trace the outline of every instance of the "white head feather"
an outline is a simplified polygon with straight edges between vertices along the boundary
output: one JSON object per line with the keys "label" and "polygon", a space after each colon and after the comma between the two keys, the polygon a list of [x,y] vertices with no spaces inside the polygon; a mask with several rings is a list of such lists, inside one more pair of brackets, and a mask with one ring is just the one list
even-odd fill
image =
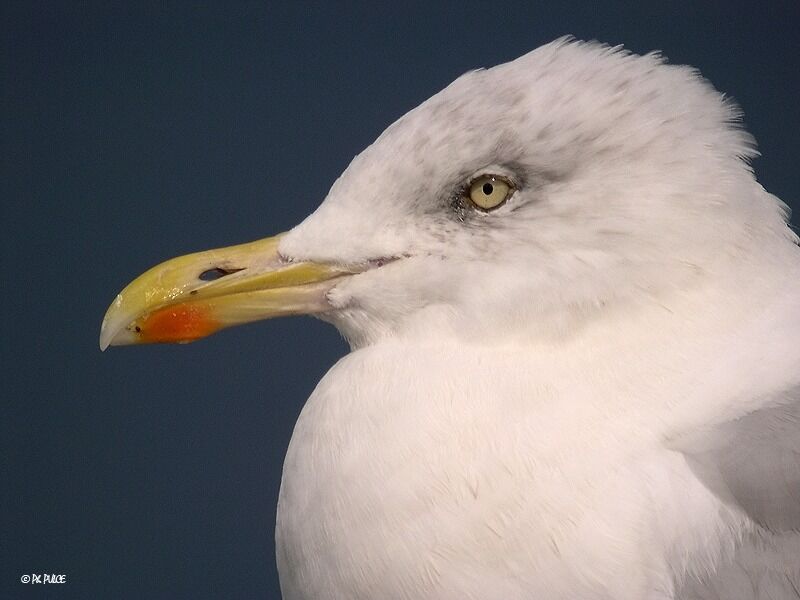
{"label": "white head feather", "polygon": [[[486,338],[520,335],[557,335],[611,307],[653,301],[668,303],[670,294],[726,276],[728,269],[773,253],[797,240],[786,226],[787,208],[755,181],[747,161],[756,154],[752,138],[738,125],[739,109],[689,67],[668,65],[657,55],[637,56],[618,48],[561,39],[500,67],[469,72],[393,124],[343,172],[318,210],[286,236],[280,250],[290,258],[352,263],[402,257],[386,267],[365,272],[334,288],[329,297],[338,310],[329,317],[356,347],[388,335],[425,336],[432,332]],[[462,197],[470,179],[485,173],[504,175],[519,187],[506,205],[491,213],[476,211]]]}

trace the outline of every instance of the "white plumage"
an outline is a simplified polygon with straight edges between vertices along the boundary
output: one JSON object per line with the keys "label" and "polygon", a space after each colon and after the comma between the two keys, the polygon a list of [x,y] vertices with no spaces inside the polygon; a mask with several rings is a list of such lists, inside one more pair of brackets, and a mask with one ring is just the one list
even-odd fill
{"label": "white plumage", "polygon": [[[800,251],[786,220],[786,207],[756,182],[746,161],[756,153],[751,138],[736,124],[737,110],[693,70],[595,44],[559,40],[505,65],[468,73],[392,125],[346,169],[318,210],[282,240],[279,251],[290,259],[349,264],[380,260],[386,265],[343,280],[327,296],[335,309],[326,314],[354,347],[321,381],[299,418],[285,463],[277,523],[278,562],[285,600],[332,598],[398,600],[712,599],[800,598]],[[463,186],[482,173],[504,176],[518,188],[504,206],[486,214],[464,203]]]}

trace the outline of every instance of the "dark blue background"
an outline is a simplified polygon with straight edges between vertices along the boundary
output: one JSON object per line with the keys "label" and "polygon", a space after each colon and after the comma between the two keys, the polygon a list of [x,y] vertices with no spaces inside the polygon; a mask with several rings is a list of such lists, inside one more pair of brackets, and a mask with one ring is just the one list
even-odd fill
{"label": "dark blue background", "polygon": [[[467,70],[508,60],[566,33],[626,46],[640,53],[659,48],[674,62],[694,64],[723,91],[739,100],[764,155],[754,163],[761,183],[790,204],[800,195],[797,158],[800,153],[800,4],[793,0],[783,3],[547,2],[463,4],[395,3],[388,10],[369,4],[322,8],[308,4],[234,3],[228,7],[166,3],[108,7],[106,3],[2,4],[2,190],[2,473],[1,598],[277,598],[279,593],[274,557],[274,517],[283,456],[298,412],[318,379],[347,349],[333,328],[309,318],[272,321],[228,331],[197,344],[97,350],[101,316],[118,290],[141,271],[162,259],[195,250],[250,240],[290,228],[314,208],[349,160],[394,120]],[[21,574],[66,573],[68,584],[46,587],[19,584]]]}

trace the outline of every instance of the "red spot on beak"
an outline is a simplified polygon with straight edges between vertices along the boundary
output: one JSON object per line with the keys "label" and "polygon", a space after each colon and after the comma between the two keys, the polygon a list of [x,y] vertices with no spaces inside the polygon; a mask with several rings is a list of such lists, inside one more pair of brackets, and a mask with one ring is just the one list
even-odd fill
{"label": "red spot on beak", "polygon": [[136,330],[142,342],[149,343],[163,343],[186,342],[194,341],[212,334],[220,328],[219,323],[212,319],[209,313],[208,307],[191,303],[186,303],[167,307],[149,314],[137,325]]}

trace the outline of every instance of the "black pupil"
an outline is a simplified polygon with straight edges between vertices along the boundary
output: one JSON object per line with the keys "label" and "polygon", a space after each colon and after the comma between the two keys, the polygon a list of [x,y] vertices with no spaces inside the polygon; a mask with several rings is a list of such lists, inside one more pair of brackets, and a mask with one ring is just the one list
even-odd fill
{"label": "black pupil", "polygon": [[488,196],[489,195],[491,195],[493,191],[493,187],[491,183],[487,182],[483,184],[482,189],[483,193]]}

